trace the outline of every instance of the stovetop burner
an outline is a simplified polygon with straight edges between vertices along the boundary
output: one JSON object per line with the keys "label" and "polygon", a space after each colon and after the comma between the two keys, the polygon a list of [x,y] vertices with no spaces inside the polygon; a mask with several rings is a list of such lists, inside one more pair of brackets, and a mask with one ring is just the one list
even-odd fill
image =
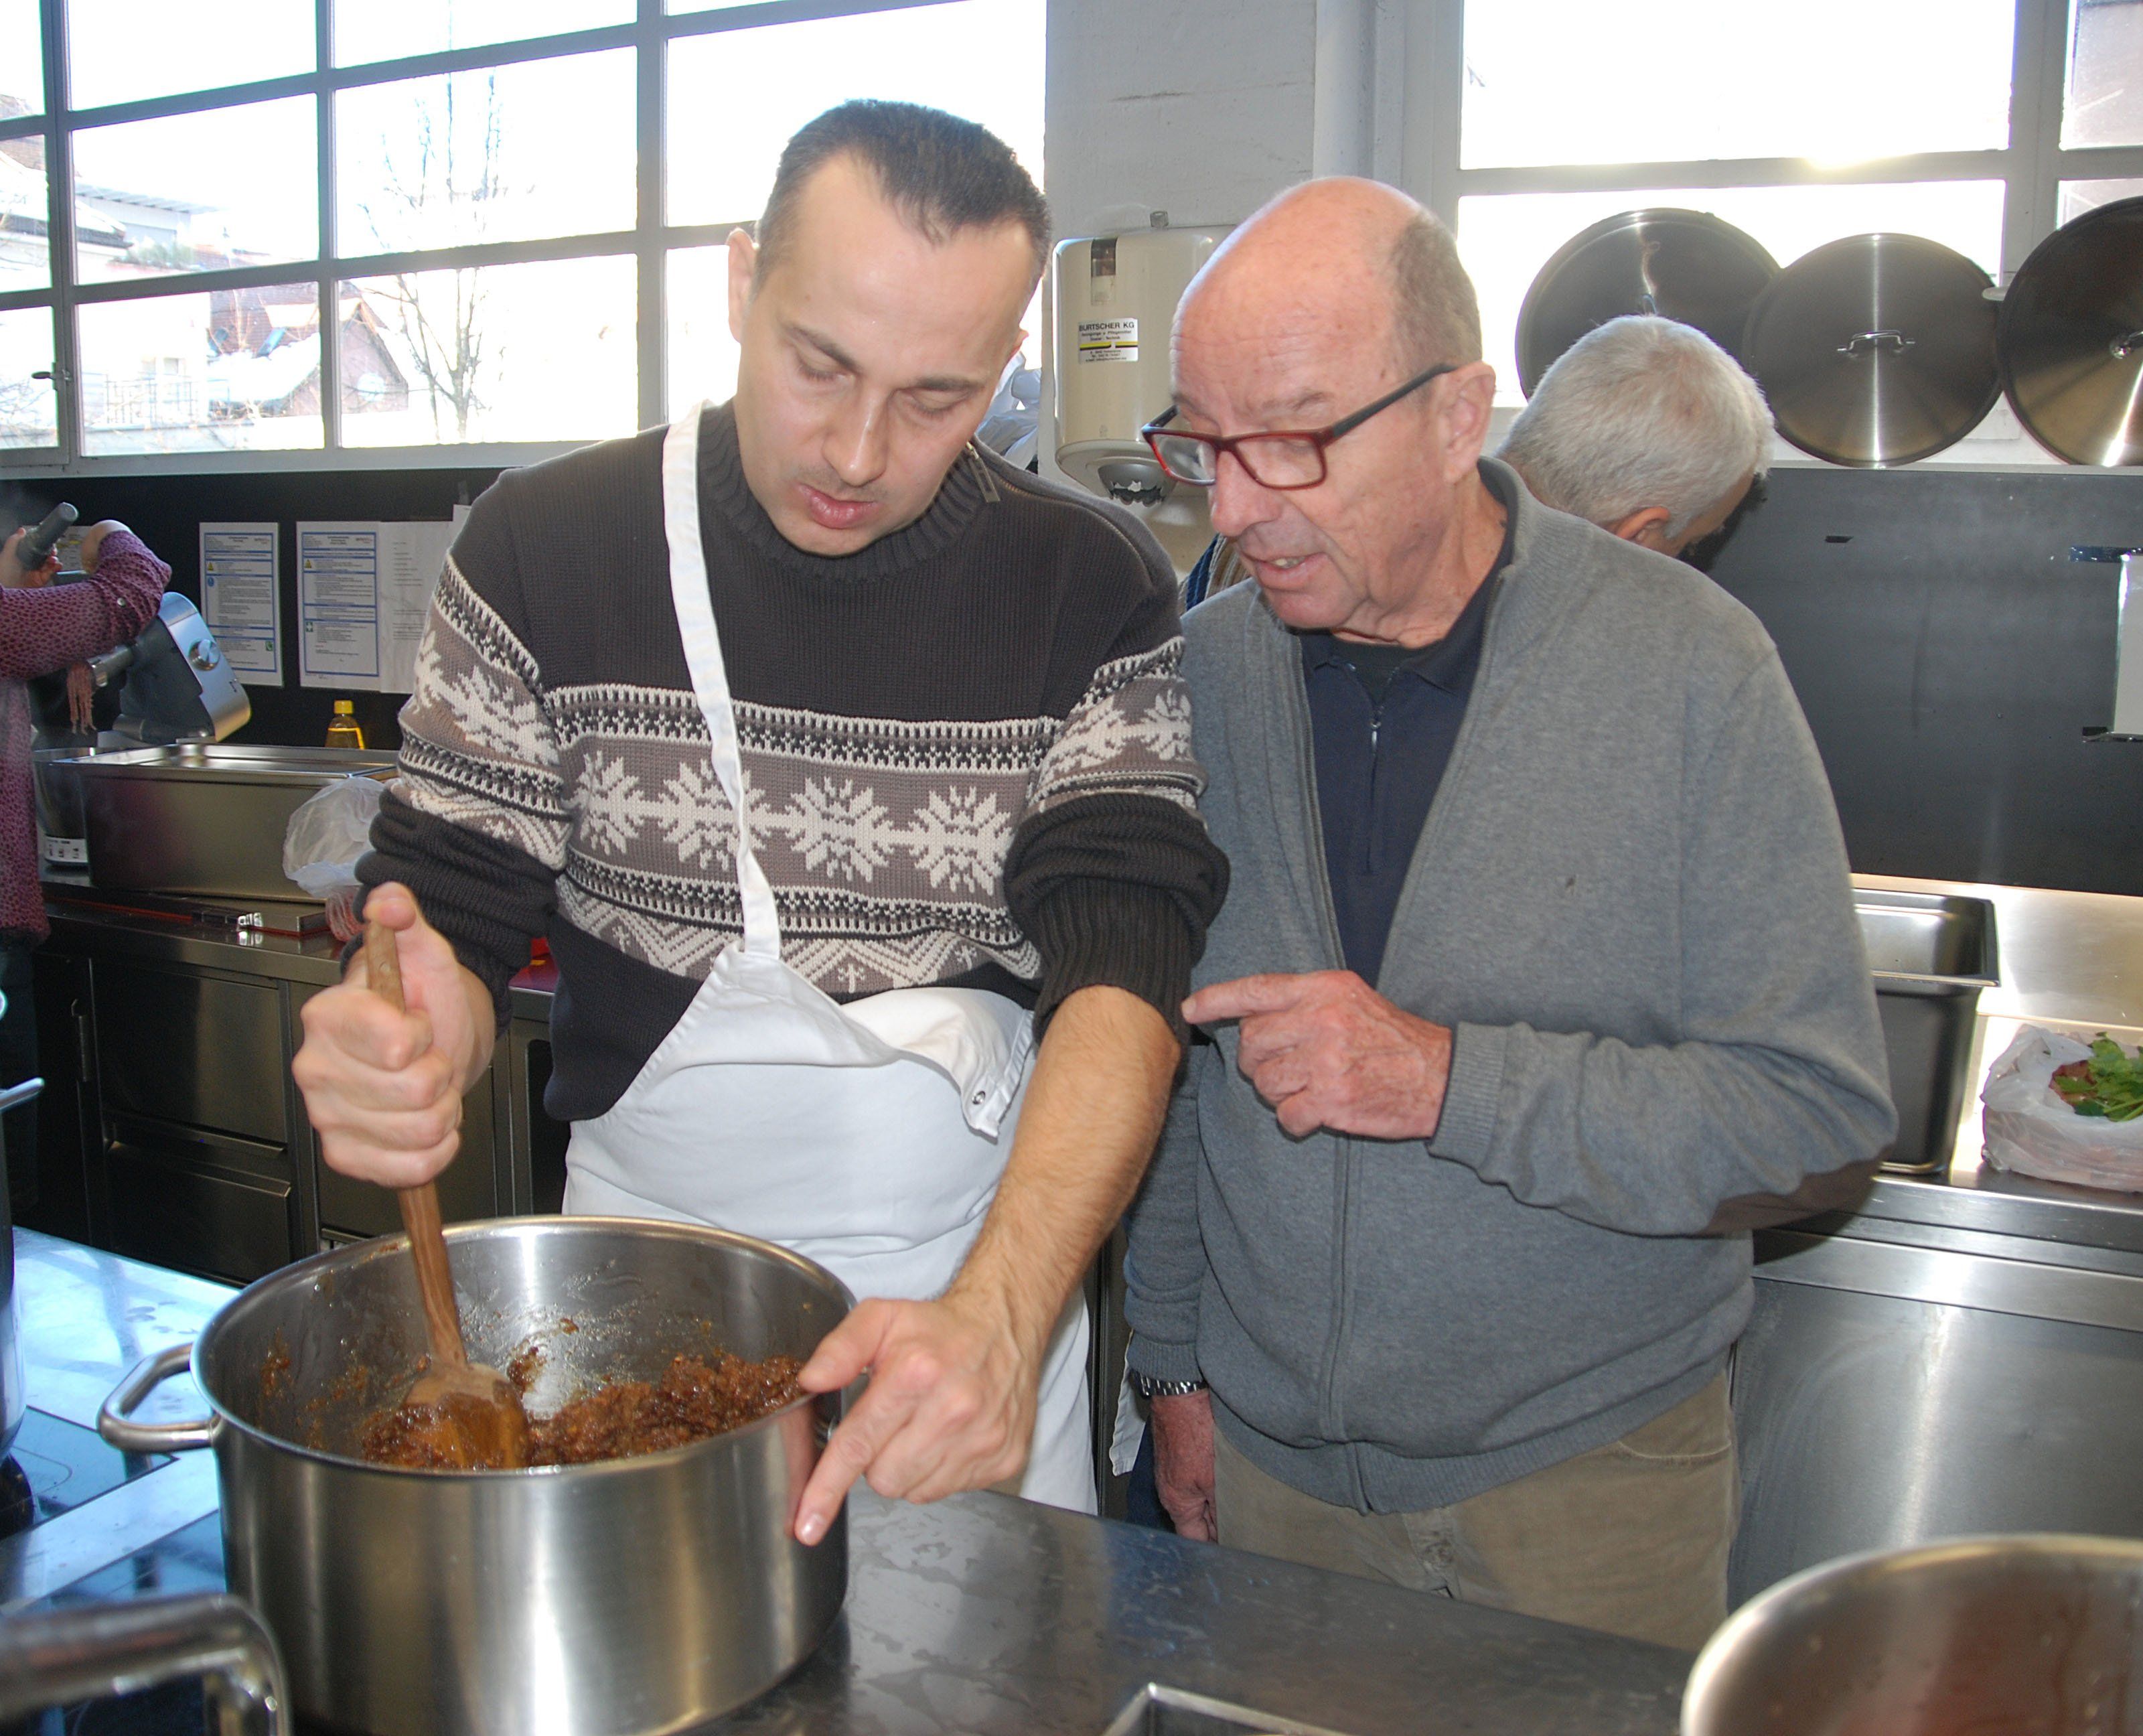
{"label": "stovetop burner", "polygon": [[12,1536],[81,1506],[171,1462],[169,1455],[139,1456],[123,1454],[105,1443],[93,1430],[69,1422],[34,1408],[29,1408],[7,1458],[0,1463],[0,1538]]}
{"label": "stovetop burner", "polygon": [[14,1536],[29,1530],[37,1520],[37,1505],[29,1477],[18,1461],[12,1456],[0,1461],[0,1541]]}

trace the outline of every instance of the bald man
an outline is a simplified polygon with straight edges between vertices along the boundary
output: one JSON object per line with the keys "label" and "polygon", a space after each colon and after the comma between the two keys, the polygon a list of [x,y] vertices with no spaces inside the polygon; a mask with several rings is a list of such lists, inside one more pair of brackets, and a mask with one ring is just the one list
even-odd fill
{"label": "bald man", "polygon": [[[1693,327],[1655,316],[1631,315],[1611,320],[1586,334],[1549,368],[1497,453],[1540,502],[1587,520],[1611,534],[1705,568],[1750,507],[1759,502],[1772,443],[1772,420],[1760,388],[1730,354]],[[1251,577],[1234,544],[1216,537],[1188,576],[1184,595],[1186,608]]]}
{"label": "bald man", "polygon": [[1172,475],[1211,489],[1215,528],[1233,540],[1254,576],[1186,618],[1195,750],[1211,778],[1203,812],[1235,875],[1184,1012],[1211,1041],[1192,1053],[1133,1224],[1131,1365],[1151,1406],[1160,1492],[1180,1529],[1230,1545],[1632,1636],[1694,1647],[1721,1617],[1739,1494],[1725,1364],[1751,1303],[1750,1223],[1790,1214],[1836,1178],[1858,1175],[1893,1134],[1883,1044],[1829,789],[1774,649],[1752,616],[1686,566],[1539,504],[1482,448],[1492,394],[1473,295],[1447,230],[1408,198],[1370,182],[1328,180],[1288,193],[1235,233],[1185,294],[1175,329],[1175,406],[1151,440]]}

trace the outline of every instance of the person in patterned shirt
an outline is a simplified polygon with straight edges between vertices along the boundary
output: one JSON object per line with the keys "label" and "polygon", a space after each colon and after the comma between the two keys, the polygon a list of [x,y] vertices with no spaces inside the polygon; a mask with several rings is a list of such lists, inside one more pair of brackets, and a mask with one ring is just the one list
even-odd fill
{"label": "person in patterned shirt", "polygon": [[742,355],[733,402],[502,478],[473,509],[441,578],[403,719],[400,780],[374,828],[366,914],[398,932],[410,1010],[399,1017],[366,989],[363,964],[308,1005],[297,1075],[331,1166],[391,1186],[423,1181],[452,1160],[459,1096],[484,1068],[531,936],[547,935],[559,968],[549,1109],[572,1123],[567,1209],[701,1220],[770,1238],[819,1259],[865,1298],[804,1369],[814,1392],[872,1376],[806,1489],[795,1529],[807,1544],[827,1536],[853,1479],[916,1501],[998,1483],[1066,1506],[1093,1507],[1080,1277],[1139,1181],[1181,1051],[1180,1002],[1227,873],[1198,815],[1173,571],[1146,533],[1120,508],[1011,467],[971,438],[1023,336],[1019,322],[1048,253],[1042,198],[1007,149],[978,126],[908,104],[847,103],[790,140],[757,235],[730,239],[730,319]]}

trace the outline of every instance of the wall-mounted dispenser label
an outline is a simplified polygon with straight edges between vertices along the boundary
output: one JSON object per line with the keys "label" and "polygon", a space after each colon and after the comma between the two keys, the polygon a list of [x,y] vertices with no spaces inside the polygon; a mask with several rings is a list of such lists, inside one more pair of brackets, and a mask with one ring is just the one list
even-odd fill
{"label": "wall-mounted dispenser label", "polygon": [[1077,324],[1077,354],[1081,364],[1100,362],[1136,362],[1139,356],[1139,321],[1135,318],[1084,320]]}

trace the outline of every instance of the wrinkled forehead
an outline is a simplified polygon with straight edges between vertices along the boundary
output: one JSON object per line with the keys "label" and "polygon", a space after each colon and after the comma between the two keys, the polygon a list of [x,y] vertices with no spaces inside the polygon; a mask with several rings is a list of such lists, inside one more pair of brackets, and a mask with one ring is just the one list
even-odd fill
{"label": "wrinkled forehead", "polygon": [[1231,427],[1302,427],[1334,419],[1384,387],[1394,352],[1392,299],[1383,284],[1354,274],[1323,281],[1300,278],[1288,283],[1246,273],[1200,281],[1179,308],[1171,354],[1175,401],[1187,417],[1224,422]]}

